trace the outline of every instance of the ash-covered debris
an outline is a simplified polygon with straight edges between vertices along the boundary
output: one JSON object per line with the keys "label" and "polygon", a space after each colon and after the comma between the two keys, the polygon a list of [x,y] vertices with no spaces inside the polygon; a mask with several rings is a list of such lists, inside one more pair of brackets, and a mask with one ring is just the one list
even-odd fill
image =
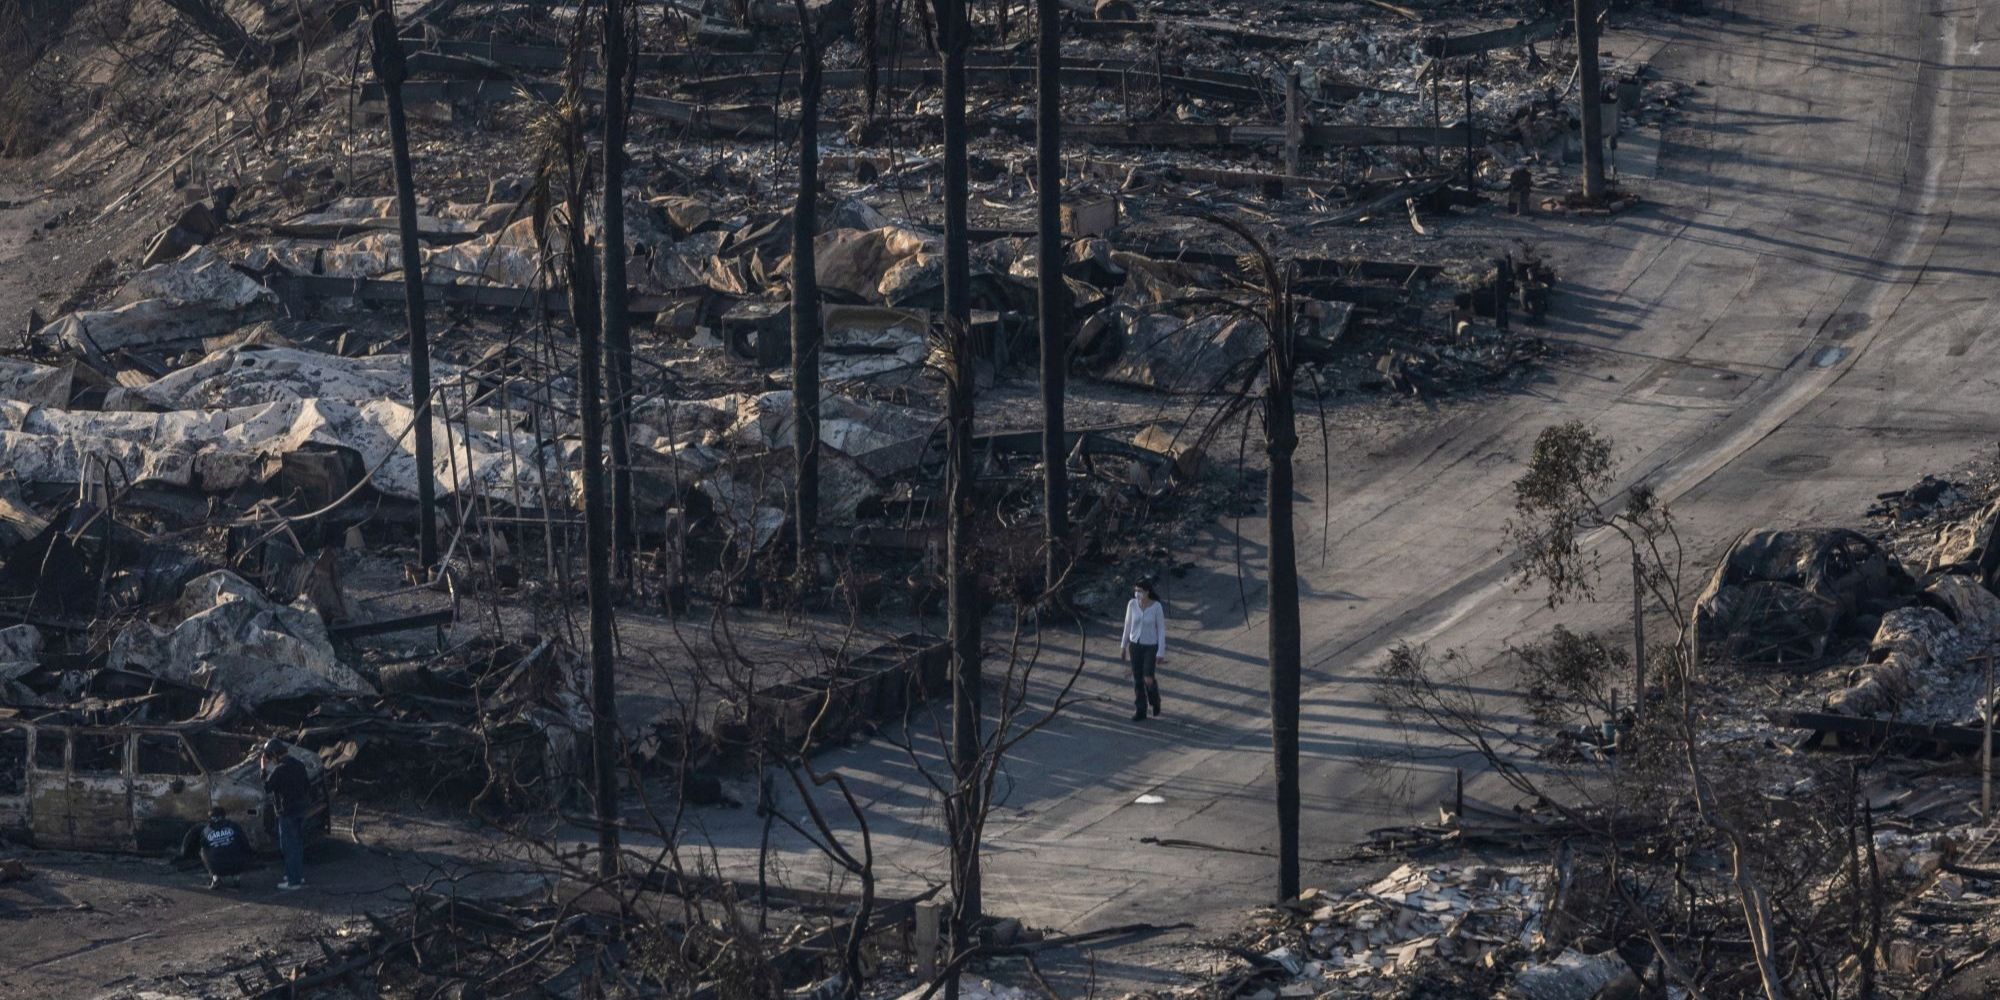
{"label": "ash-covered debris", "polygon": [[[612,753],[640,828],[686,803],[770,806],[744,771],[864,738],[949,690],[938,620],[947,598],[946,273],[941,69],[919,4],[867,25],[853,3],[806,4],[826,24],[816,230],[798,235],[799,11],[781,2],[650,5],[638,22],[623,204],[607,211],[560,162],[602,164],[603,59],[575,5],[402,2],[400,103],[411,121],[415,217],[400,219],[384,89],[362,4],[109,3],[0,8],[48,22],[0,40],[33,69],[0,88],[0,146],[46,149],[40,195],[75,202],[35,222],[44,292],[0,366],[0,636],[0,722],[66,735],[0,741],[0,835],[71,847],[78,827],[24,792],[76,779],[79,758],[28,747],[125,747],[126,807],[159,827],[111,846],[151,850],[153,833],[203,818],[187,782],[240,769],[253,740],[279,736],[314,761],[332,796],[318,829],[359,807],[447,809],[516,835],[585,814]],[[1253,475],[1215,419],[1231,397],[1257,393],[1274,339],[1296,344],[1314,403],[1328,408],[1471,394],[1520,381],[1550,352],[1534,328],[1563,301],[1560,275],[1530,248],[1463,239],[1455,224],[1570,187],[1582,106],[1568,29],[1534,3],[1423,12],[1349,4],[1338,17],[1261,4],[1066,4],[1060,287],[1040,288],[1033,65],[1015,6],[976,5],[969,65],[969,380],[982,399],[968,470],[978,611],[1045,600],[1044,484],[1066,471],[1072,569],[1051,604],[1115,615],[1131,577],[1185,574],[1205,530],[1254,504]],[[782,899],[773,941],[744,937],[747,884],[594,885],[549,838],[531,860],[569,895],[410,894],[408,904],[234,989],[566,995],[735,984],[780,967],[742,995],[825,986],[842,923],[868,911],[857,893]],[[1333,948],[1320,934],[1298,952],[1354,981],[1443,958],[1471,983],[1513,967],[1486,947],[1533,898],[1483,874],[1454,888],[1397,885],[1377,895],[1447,903],[1415,924],[1370,898],[1326,926],[1376,922]],[[615,538],[610,581],[586,581],[585,443],[585,258],[623,230],[630,400],[612,405]],[[793,385],[794,235],[809,237],[820,301],[817,547],[798,542],[798,432],[808,385]],[[597,751],[579,604],[607,592],[616,606],[620,743]],[[1041,408],[1025,402],[1040,359],[1039,296],[1062,298],[1072,417],[1055,460],[1043,457]],[[1607,56],[1614,124],[1655,134],[1683,92],[1636,60]],[[1275,290],[1220,219],[1251,228],[1284,276],[1293,329],[1253,319]],[[420,287],[428,322],[430,395],[412,398],[414,333],[402,314],[409,281]],[[921,928],[920,899],[881,899],[880,926]],[[147,757],[153,740],[185,740],[186,763]]]}
{"label": "ash-covered debris", "polygon": [[1641,973],[1601,941],[1568,942],[1552,894],[1568,874],[1543,865],[1404,864],[1372,884],[1341,897],[1313,888],[1257,917],[1243,942],[1229,947],[1241,964],[1209,983],[1169,992],[1169,996],[1202,997],[1213,995],[1329,998],[1487,996],[1540,1000],[1590,999],[1612,988],[1638,990]]}

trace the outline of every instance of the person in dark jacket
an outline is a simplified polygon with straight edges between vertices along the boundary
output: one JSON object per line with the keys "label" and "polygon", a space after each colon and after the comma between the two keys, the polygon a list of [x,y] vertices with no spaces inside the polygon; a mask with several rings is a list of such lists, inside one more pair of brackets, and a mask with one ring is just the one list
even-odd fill
{"label": "person in dark jacket", "polygon": [[277,819],[277,835],[284,868],[283,880],[276,886],[281,890],[296,890],[304,887],[304,824],[311,811],[309,778],[302,763],[290,755],[283,741],[273,739],[266,742],[261,753],[265,786],[269,799],[269,806]]}
{"label": "person in dark jacket", "polygon": [[242,828],[228,818],[224,807],[216,806],[211,809],[208,822],[191,827],[183,840],[182,857],[198,856],[210,876],[209,889],[240,886],[240,875],[247,866],[251,855],[249,840]]}

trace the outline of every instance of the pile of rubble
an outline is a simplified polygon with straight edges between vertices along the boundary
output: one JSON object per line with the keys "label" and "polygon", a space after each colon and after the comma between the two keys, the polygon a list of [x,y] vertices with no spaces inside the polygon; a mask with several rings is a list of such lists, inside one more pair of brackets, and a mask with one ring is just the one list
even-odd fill
{"label": "pile of rubble", "polygon": [[1312,888],[1255,919],[1243,944],[1230,947],[1243,963],[1209,983],[1176,991],[1171,996],[1200,997],[1217,995],[1266,1000],[1287,997],[1335,998],[1489,996],[1529,1000],[1590,1000],[1608,989],[1638,989],[1639,976],[1621,956],[1598,943],[1595,953],[1565,944],[1551,896],[1559,875],[1544,865],[1404,864],[1372,884],[1339,898]]}

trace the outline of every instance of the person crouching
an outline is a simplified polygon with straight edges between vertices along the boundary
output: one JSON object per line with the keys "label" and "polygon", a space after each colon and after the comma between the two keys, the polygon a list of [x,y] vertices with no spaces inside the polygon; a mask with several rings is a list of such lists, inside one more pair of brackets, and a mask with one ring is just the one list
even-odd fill
{"label": "person crouching", "polygon": [[182,857],[190,857],[197,854],[210,877],[208,888],[240,887],[240,876],[248,864],[250,857],[249,841],[241,827],[227,818],[226,810],[220,806],[213,806],[208,821],[190,828],[183,841]]}

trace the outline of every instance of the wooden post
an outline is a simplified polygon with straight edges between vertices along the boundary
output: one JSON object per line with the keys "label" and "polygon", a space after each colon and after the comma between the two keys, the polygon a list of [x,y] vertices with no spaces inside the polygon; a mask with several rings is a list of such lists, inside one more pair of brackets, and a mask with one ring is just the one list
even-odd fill
{"label": "wooden post", "polygon": [[1285,132],[1285,171],[1290,176],[1298,177],[1300,170],[1300,149],[1303,139],[1303,127],[1300,104],[1300,83],[1297,65],[1287,68],[1284,112],[1286,117]]}
{"label": "wooden post", "polygon": [[1473,126],[1474,114],[1472,94],[1471,75],[1472,61],[1468,59],[1464,65],[1463,97],[1464,101],[1464,123],[1466,140],[1465,151],[1465,181],[1468,192],[1475,190],[1474,155],[1474,130]]}
{"label": "wooden post", "polygon": [[1632,619],[1634,650],[1634,688],[1633,709],[1636,716],[1644,710],[1645,696],[1646,650],[1643,616],[1643,595],[1644,591],[1643,570],[1640,556],[1636,548],[1632,553],[1632,568],[1633,596]]}
{"label": "wooden post", "polygon": [[1991,826],[1993,819],[1992,803],[1993,781],[1993,767],[1992,763],[1994,715],[1993,702],[1995,673],[1993,656],[1990,651],[1986,657],[1983,713],[1981,818]]}
{"label": "wooden post", "polygon": [[917,904],[914,911],[916,976],[921,981],[929,981],[937,975],[936,961],[938,952],[940,924],[939,920],[940,908],[936,902],[923,902]]}

